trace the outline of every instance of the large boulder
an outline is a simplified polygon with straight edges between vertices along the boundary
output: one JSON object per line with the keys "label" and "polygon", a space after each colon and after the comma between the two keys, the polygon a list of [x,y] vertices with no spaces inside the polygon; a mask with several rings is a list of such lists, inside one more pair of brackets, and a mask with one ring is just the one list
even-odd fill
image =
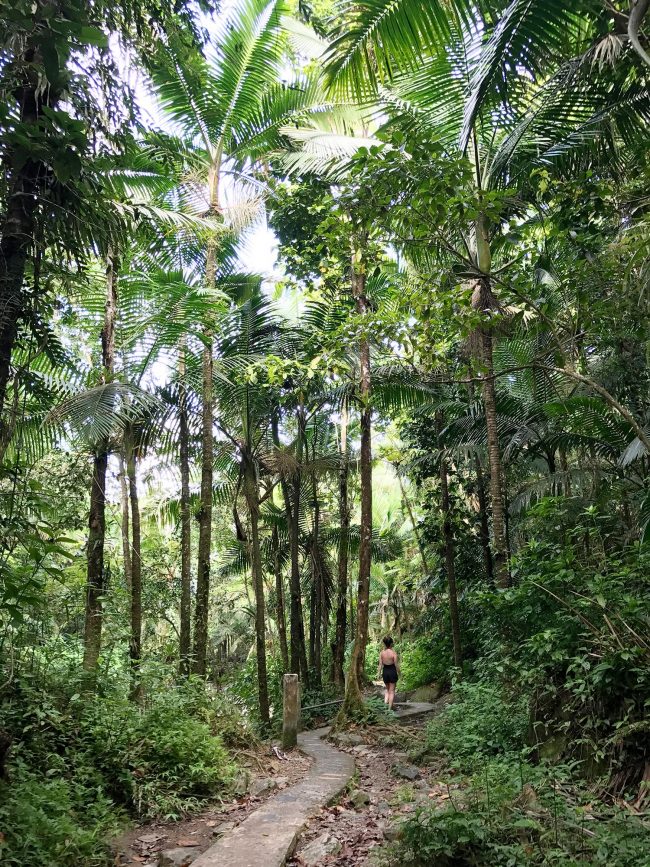
{"label": "large boulder", "polygon": [[177,847],[170,849],[164,850],[159,854],[158,867],[188,867],[199,855],[201,851],[198,847]]}
{"label": "large boulder", "polygon": [[356,809],[360,809],[366,806],[370,803],[370,797],[367,792],[360,790],[355,790],[350,793],[349,799],[352,804]]}
{"label": "large boulder", "polygon": [[219,837],[231,832],[236,827],[236,823],[233,821],[224,821],[214,827],[212,831],[212,836]]}
{"label": "large boulder", "polygon": [[438,700],[442,693],[442,686],[436,682],[428,685],[420,687],[410,693],[409,700],[413,702],[423,702],[432,703]]}
{"label": "large boulder", "polygon": [[364,744],[364,740],[362,736],[352,733],[341,732],[332,736],[333,741],[340,746],[349,747],[358,746]]}
{"label": "large boulder", "polygon": [[234,781],[232,788],[235,795],[244,796],[247,792],[251,779],[251,775],[249,771],[245,769],[241,769]]}
{"label": "large boulder", "polygon": [[392,769],[393,774],[397,777],[411,781],[414,781],[420,778],[420,771],[415,765],[396,764]]}
{"label": "large boulder", "polygon": [[248,789],[249,794],[254,797],[260,797],[278,788],[278,786],[275,780],[271,778],[254,778],[250,783]]}
{"label": "large boulder", "polygon": [[339,840],[329,834],[325,833],[311,842],[303,849],[299,853],[302,863],[308,867],[318,867],[330,855],[338,854],[342,848]]}

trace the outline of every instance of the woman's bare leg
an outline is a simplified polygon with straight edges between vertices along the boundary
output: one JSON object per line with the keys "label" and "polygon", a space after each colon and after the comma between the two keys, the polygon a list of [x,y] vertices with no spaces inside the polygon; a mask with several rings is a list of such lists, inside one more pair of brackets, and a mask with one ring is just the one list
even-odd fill
{"label": "woman's bare leg", "polygon": [[392,711],[395,695],[396,684],[392,683],[388,685],[388,706]]}
{"label": "woman's bare leg", "polygon": [[390,693],[390,684],[386,684],[385,687],[384,703],[389,705]]}

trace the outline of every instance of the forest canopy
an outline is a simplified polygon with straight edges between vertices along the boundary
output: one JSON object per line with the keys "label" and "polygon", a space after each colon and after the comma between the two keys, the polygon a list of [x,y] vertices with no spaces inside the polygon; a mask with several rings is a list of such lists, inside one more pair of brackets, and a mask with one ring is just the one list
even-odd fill
{"label": "forest canopy", "polygon": [[392,720],[371,697],[382,635],[392,634],[400,658],[400,689],[445,695],[445,709],[423,730],[418,759],[447,763],[468,794],[463,808],[423,811],[403,827],[402,846],[383,854],[384,864],[642,865],[650,843],[650,593],[650,5],[647,0],[496,0],[220,0],[49,0],[0,0],[0,855],[6,865],[107,865],[112,837],[129,823],[188,817],[236,789],[243,750],[281,732],[283,674],[299,675],[305,727],[323,711],[339,730]]}

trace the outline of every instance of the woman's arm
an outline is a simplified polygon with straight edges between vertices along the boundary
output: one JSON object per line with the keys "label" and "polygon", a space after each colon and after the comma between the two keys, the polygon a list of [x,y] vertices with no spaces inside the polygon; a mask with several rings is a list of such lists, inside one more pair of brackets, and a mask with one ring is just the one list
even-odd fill
{"label": "woman's arm", "polygon": [[381,679],[382,671],[382,653],[380,653],[378,663],[377,679]]}

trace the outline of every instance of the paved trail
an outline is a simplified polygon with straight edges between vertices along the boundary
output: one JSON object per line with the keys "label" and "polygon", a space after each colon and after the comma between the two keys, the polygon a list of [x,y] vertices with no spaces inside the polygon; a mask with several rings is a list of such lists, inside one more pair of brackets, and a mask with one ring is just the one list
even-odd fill
{"label": "paved trail", "polygon": [[[314,760],[306,779],[273,797],[252,813],[238,826],[191,863],[193,867],[272,867],[281,867],[293,850],[299,835],[307,823],[321,808],[335,799],[351,779],[355,767],[353,758],[323,740],[330,728],[324,728],[299,734],[299,748]],[[396,712],[400,719],[409,720],[434,710],[433,704],[413,703]]]}

